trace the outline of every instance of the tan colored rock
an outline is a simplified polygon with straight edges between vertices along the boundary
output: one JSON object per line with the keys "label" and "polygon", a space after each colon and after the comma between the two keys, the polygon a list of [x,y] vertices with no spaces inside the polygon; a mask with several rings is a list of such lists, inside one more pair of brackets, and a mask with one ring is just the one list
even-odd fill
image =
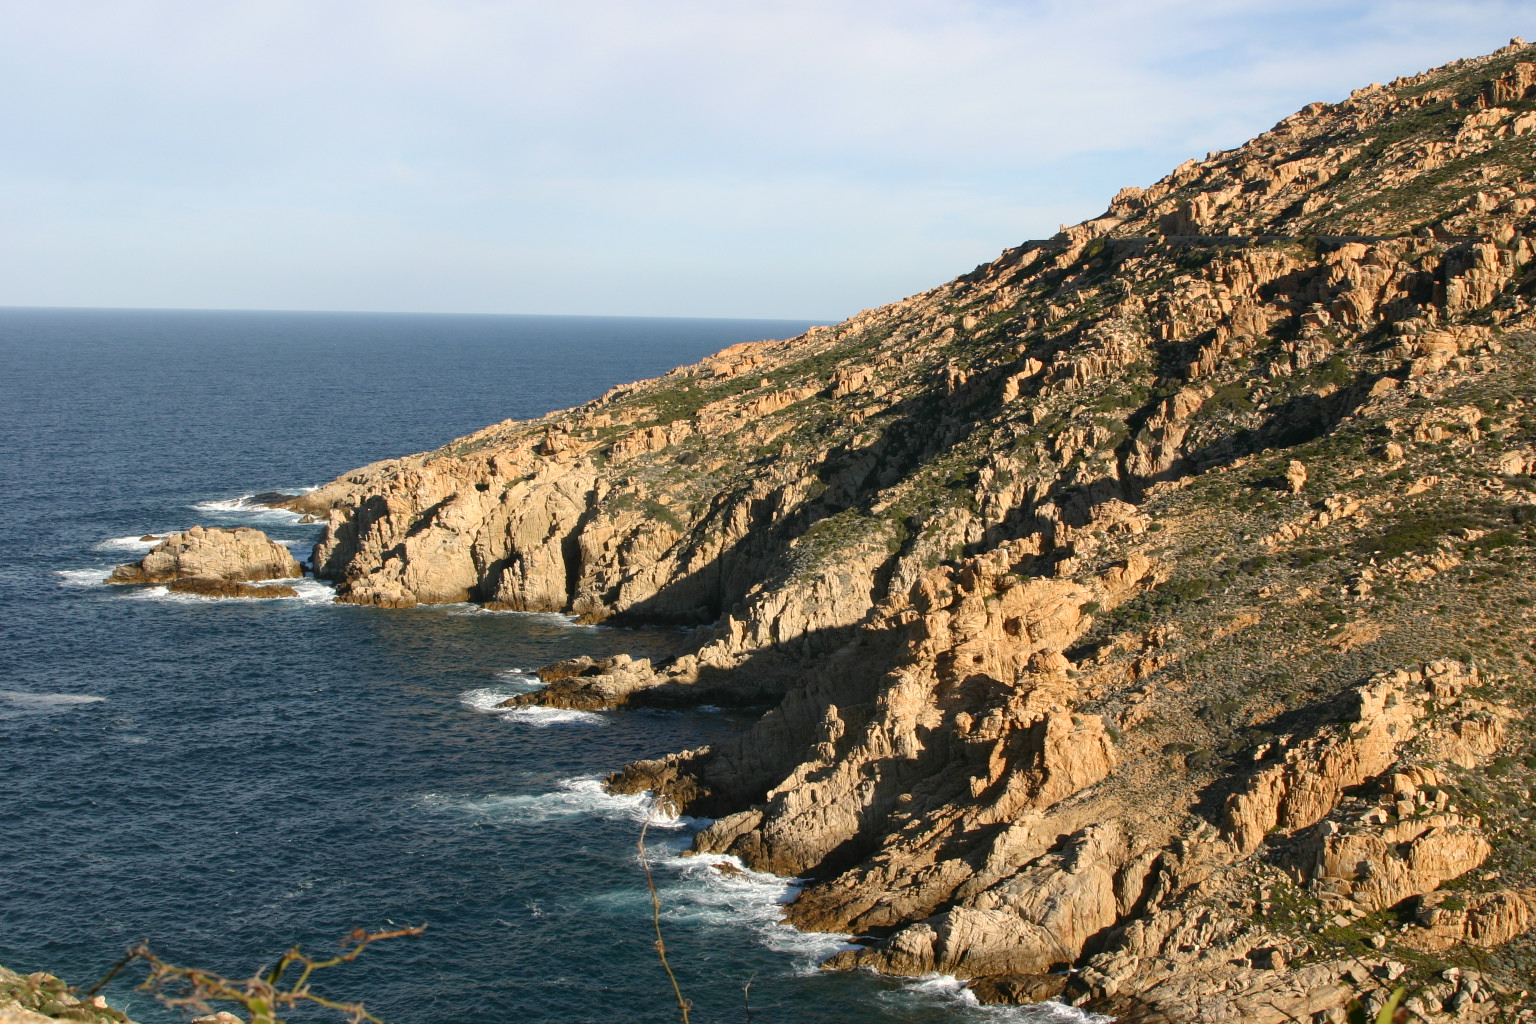
{"label": "tan colored rock", "polygon": [[229,529],[195,526],[186,532],[170,534],[137,563],[118,566],[108,581],[118,583],[160,583],[191,578],[232,581],[254,581],[301,577],[302,570],[287,548],[269,539],[259,530],[243,527]]}
{"label": "tan colored rock", "polygon": [[[737,348],[533,422],[498,424],[432,452],[363,467],[291,505],[328,519],[316,566],[346,600],[384,605],[472,600],[507,609],[569,612],[588,622],[697,625],[675,658],[607,658],[548,672],[546,688],[517,702],[600,708],[708,701],[773,707],[742,735],[617,771],[608,784],[713,820],[695,847],[811,881],[785,912],[795,926],[864,934],[867,945],[836,960],[902,974],[953,970],[999,998],[1027,998],[1032,978],[1071,963],[1066,999],[1132,1019],[1223,1024],[1337,1023],[1351,997],[1384,998],[1402,965],[1332,949],[1329,923],[1460,880],[1486,855],[1493,827],[1447,795],[1516,734],[1507,677],[1425,659],[1428,651],[1487,644],[1496,663],[1529,632],[1525,608],[1466,531],[1373,565],[1365,541],[1471,497],[1516,527],[1528,516],[1520,451],[1526,343],[1536,312],[1523,290],[1536,250],[1527,234],[1536,203],[1525,162],[1521,47],[1308,106],[1243,146],[1187,163],[1149,188],[1122,191],[1108,214],[1015,249],[949,283],[797,338]],[[1426,988],[1419,1014],[1433,1022],[1485,1013],[1482,988],[1459,977]],[[1325,479],[1335,490],[1301,511],[1254,486],[1279,471],[1294,495]],[[1309,915],[1298,921],[1266,912],[1280,871]],[[1502,909],[1483,932],[1506,934]]]}
{"label": "tan colored rock", "polygon": [[1419,927],[1405,931],[1401,940],[1424,951],[1441,952],[1467,944],[1483,948],[1497,947],[1536,927],[1536,893],[1501,890],[1497,892],[1462,894],[1436,892],[1420,896],[1415,905],[1414,923]]}
{"label": "tan colored rock", "polygon": [[86,998],[55,976],[40,971],[23,976],[0,965],[0,1024],[52,1024],[61,1020],[73,1024],[133,1024],[122,1012],[109,1006],[105,999],[99,996]]}
{"label": "tan colored rock", "polygon": [[1298,460],[1292,459],[1288,464],[1286,475],[1287,484],[1292,494],[1299,494],[1305,485],[1308,477],[1307,470],[1304,464]]}
{"label": "tan colored rock", "polygon": [[1477,819],[1466,820],[1456,815],[1433,815],[1400,822],[1379,831],[1326,832],[1314,839],[1310,877],[1331,895],[1344,897],[1369,910],[1387,909],[1410,897],[1432,892],[1445,882],[1458,877],[1482,864],[1493,848],[1478,830]]}
{"label": "tan colored rock", "polygon": [[1228,798],[1224,811],[1223,832],[1243,855],[1254,850],[1273,829],[1292,832],[1318,822],[1336,806],[1344,790],[1385,772],[1395,758],[1398,748],[1415,734],[1424,707],[1413,691],[1413,680],[1384,676],[1355,692],[1358,724],[1346,728],[1332,727],[1289,747],[1280,763],[1255,773],[1240,790]]}

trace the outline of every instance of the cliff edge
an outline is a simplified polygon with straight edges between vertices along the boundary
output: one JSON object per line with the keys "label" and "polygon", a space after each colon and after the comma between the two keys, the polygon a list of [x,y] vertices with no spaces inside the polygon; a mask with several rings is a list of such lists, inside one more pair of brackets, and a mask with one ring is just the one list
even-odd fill
{"label": "cliff edge", "polygon": [[545,690],[516,700],[575,707],[728,703],[770,708],[737,740],[628,767],[609,782],[715,819],[695,845],[812,882],[787,910],[795,925],[861,936],[833,965],[961,976],[989,1001],[1059,998],[1142,1022],[1343,1021],[1352,999],[1372,1010],[1400,985],[1425,1020],[1534,1020],[1536,857],[1532,578],[1536,552],[1536,50],[1517,40],[1503,50],[1307,107],[1241,147],[1186,163],[1150,188],[1124,188],[1102,216],[1017,248],[935,289],[794,339],[747,344],[536,421],[499,423],[434,451],[368,465],[290,503],[328,522],[312,563],[346,601],[390,607],[471,600],[500,608],[574,613],[589,622],[699,624],[695,648],[662,664],[629,659],[551,667]]}

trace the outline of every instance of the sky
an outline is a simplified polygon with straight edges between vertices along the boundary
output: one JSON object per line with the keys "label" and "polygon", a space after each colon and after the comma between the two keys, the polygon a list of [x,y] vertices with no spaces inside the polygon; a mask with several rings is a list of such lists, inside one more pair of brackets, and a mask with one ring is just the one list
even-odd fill
{"label": "sky", "polygon": [[760,317],[836,320],[939,284],[1017,244],[1098,214],[1121,185],[1148,185],[1186,159],[1237,145],[1313,100],[1340,100],[1354,88],[1496,49],[1517,33],[1536,39],[1536,7],[1522,0],[535,0],[0,0],[0,305]]}

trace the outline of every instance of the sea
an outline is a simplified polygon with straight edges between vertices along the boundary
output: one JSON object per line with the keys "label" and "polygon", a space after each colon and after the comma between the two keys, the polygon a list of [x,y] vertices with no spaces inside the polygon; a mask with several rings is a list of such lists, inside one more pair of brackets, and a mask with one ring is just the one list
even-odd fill
{"label": "sea", "polygon": [[[0,963],[18,971],[48,970],[86,988],[140,941],[168,962],[247,979],[294,946],[329,957],[348,933],[425,925],[422,935],[375,943],[356,960],[315,975],[314,990],[397,1024],[663,1024],[683,1017],[658,955],[639,839],[643,827],[668,957],[694,1023],[1081,1022],[1089,1018],[1065,1007],[981,1008],[952,977],[900,980],[817,968],[847,937],[797,932],[779,921],[797,882],[745,871],[725,858],[682,856],[701,821],[659,816],[645,798],[605,795],[602,776],[633,760],[719,741],[749,724],[752,715],[718,710],[586,712],[498,708],[501,699],[537,687],[534,667],[571,655],[664,655],[689,641],[687,632],[579,626],[561,615],[488,612],[466,605],[387,610],[335,604],[328,585],[306,577],[289,600],[217,600],[103,583],[113,564],[139,559],[158,535],[196,525],[259,527],[306,559],[319,528],[250,501],[253,494],[309,488],[370,461],[433,448],[484,425],[580,404],[618,383],[656,375],[739,341],[795,336],[811,323],[765,320],[0,308]],[[131,965],[103,991],[142,1024],[173,1024],[190,1016],[138,988],[144,969]],[[335,1013],[297,1011],[289,1020],[341,1020]]]}

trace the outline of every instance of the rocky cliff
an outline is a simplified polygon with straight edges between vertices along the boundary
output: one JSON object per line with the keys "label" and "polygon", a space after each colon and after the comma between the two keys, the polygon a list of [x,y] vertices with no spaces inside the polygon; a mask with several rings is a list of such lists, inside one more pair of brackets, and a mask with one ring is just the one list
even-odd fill
{"label": "rocky cliff", "polygon": [[433,452],[368,465],[291,503],[328,521],[313,563],[347,601],[391,607],[471,600],[506,609],[571,612],[590,622],[701,624],[695,648],[660,665],[627,658],[551,667],[545,689],[518,701],[580,707],[704,703],[765,706],[760,722],[734,742],[627,767],[610,782],[716,819],[696,844],[811,883],[787,910],[793,923],[862,937],[832,963],[904,974],[954,972],[994,1001],[1061,998],[1137,1021],[1342,1021],[1352,999],[1372,1009],[1400,985],[1425,1020],[1534,1020],[1536,857],[1532,576],[1536,549],[1536,51],[1517,40],[1499,52],[1309,106],[1243,146],[1186,163],[1152,187],[1123,189],[1102,216],[1017,248],[938,288],[794,339],[745,345],[533,422],[502,422]]}

